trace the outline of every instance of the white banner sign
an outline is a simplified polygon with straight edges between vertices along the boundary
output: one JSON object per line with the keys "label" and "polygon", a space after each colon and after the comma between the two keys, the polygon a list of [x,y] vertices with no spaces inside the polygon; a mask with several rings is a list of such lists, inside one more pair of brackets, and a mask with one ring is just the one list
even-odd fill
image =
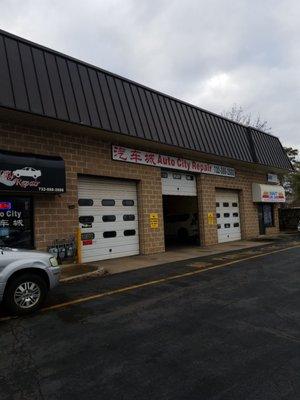
{"label": "white banner sign", "polygon": [[186,159],[149,152],[112,145],[112,156],[113,160],[153,166],[163,168],[167,168],[191,172],[192,173],[200,173],[216,175],[228,177],[235,177],[235,169],[228,167],[200,162]]}

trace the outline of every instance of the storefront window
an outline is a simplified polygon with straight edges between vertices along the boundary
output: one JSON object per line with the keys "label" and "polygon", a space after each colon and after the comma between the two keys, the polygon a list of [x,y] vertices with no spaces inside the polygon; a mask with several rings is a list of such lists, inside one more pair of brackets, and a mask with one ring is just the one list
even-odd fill
{"label": "storefront window", "polygon": [[0,245],[3,246],[19,248],[32,248],[33,245],[32,202],[30,198],[22,197],[4,197],[0,196]]}

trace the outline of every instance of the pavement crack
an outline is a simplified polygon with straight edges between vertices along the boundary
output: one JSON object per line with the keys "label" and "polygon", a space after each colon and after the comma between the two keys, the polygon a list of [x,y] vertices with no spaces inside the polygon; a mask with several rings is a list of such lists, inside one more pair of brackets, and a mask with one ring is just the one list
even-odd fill
{"label": "pavement crack", "polygon": [[45,398],[42,391],[42,378],[39,371],[32,354],[34,349],[29,347],[29,342],[34,343],[34,341],[30,334],[30,331],[25,328],[22,320],[17,320],[10,324],[10,331],[13,338],[11,352],[11,370],[13,373],[11,374],[9,383],[14,394],[13,399],[30,400],[35,399],[40,400],[44,400]]}

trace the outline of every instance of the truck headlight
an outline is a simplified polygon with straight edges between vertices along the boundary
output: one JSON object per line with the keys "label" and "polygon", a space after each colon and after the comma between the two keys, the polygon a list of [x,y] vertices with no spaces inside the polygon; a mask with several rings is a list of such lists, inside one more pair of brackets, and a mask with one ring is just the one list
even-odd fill
{"label": "truck headlight", "polygon": [[56,257],[52,257],[48,260],[50,261],[50,265],[53,267],[57,267],[58,265],[58,261]]}

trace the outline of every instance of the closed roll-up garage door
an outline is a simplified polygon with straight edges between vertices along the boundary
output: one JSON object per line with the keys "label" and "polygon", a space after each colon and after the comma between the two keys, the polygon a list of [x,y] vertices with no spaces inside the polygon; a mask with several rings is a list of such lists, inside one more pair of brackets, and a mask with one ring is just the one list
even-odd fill
{"label": "closed roll-up garage door", "polygon": [[135,182],[129,181],[80,177],[78,184],[78,193],[79,225],[81,229],[82,249],[82,261],[87,262],[139,254],[138,218],[137,199],[137,188]]}
{"label": "closed roll-up garage door", "polygon": [[240,218],[239,203],[239,197],[237,192],[233,191],[220,191],[222,190],[216,192],[216,211],[218,234],[218,243],[233,241],[241,239]]}

